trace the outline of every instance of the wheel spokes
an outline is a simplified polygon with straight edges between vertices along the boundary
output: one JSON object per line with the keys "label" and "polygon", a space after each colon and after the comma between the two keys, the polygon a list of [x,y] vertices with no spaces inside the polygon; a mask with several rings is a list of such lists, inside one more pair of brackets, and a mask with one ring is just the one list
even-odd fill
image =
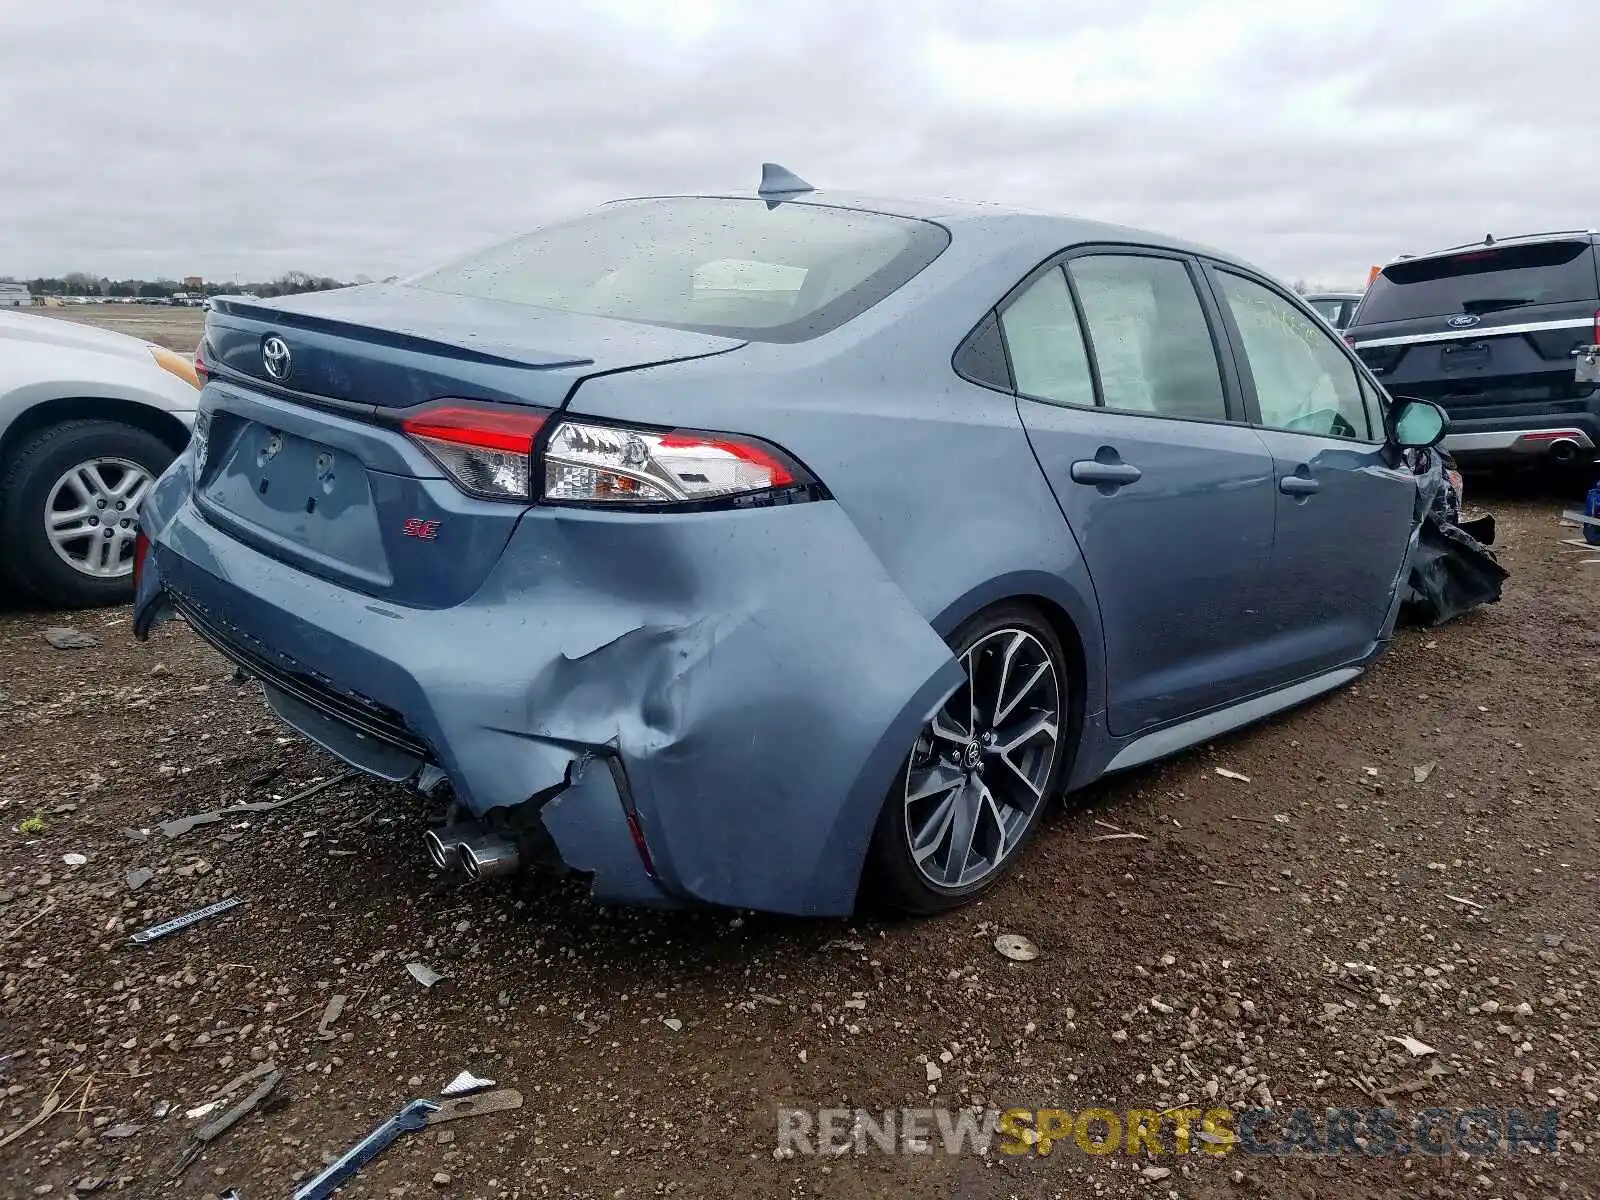
{"label": "wheel spokes", "polygon": [[965,774],[950,764],[940,760],[927,767],[913,771],[908,775],[905,801],[908,806],[930,799],[959,786],[965,781]]}
{"label": "wheel spokes", "polygon": [[963,787],[959,792],[950,832],[948,856],[944,865],[942,882],[948,886],[958,886],[966,875],[977,831],[979,807],[972,789]]}
{"label": "wheel spokes", "polygon": [[69,529],[72,536],[80,536],[91,528],[88,524],[88,519],[94,514],[94,510],[85,505],[74,509],[50,512],[48,518],[49,527],[57,539],[68,535]]}
{"label": "wheel spokes", "polygon": [[1035,713],[1021,720],[1003,732],[997,731],[995,740],[992,744],[992,750],[1004,757],[1040,738],[1046,738],[1053,743],[1057,736],[1057,724],[1055,711]]}
{"label": "wheel spokes", "polygon": [[125,502],[125,511],[130,514],[135,512],[152,485],[150,477],[141,473],[137,474],[130,472],[126,479],[118,483],[118,494]]}
{"label": "wheel spokes", "polygon": [[85,505],[93,506],[95,501],[104,498],[104,490],[98,472],[93,464],[83,464],[72,471],[64,481]]}
{"label": "wheel spokes", "polygon": [[944,843],[954,821],[957,809],[961,801],[962,785],[958,784],[944,793],[943,797],[918,833],[912,838],[912,856],[919,866],[935,855]]}
{"label": "wheel spokes", "polygon": [[[977,641],[959,656],[968,680],[929,721],[905,774],[906,834],[911,860],[928,881],[943,888],[966,888],[1003,867],[1036,817],[1058,759],[1062,693],[1058,665],[1038,636],[1016,627],[997,630]],[[925,757],[930,744],[954,747],[938,760]]]}
{"label": "wheel spokes", "polygon": [[149,469],[129,459],[108,457],[80,463],[66,470],[51,488],[40,516],[46,536],[58,557],[79,573],[108,580],[127,575],[132,569],[132,548],[137,538],[136,521],[140,505],[155,483]]}
{"label": "wheel spokes", "polygon": [[999,865],[1008,854],[1010,837],[1006,819],[991,790],[980,781],[977,785],[980,802],[979,808],[980,816],[986,819],[993,825],[995,833],[994,848],[987,856],[991,868]]}
{"label": "wheel spokes", "polygon": [[1005,690],[1006,676],[1002,676],[1001,692],[994,720],[996,726],[1004,725],[1007,720],[1017,708],[1039,685],[1052,671],[1050,663],[1046,661],[1039,664],[1025,676],[1007,700]]}

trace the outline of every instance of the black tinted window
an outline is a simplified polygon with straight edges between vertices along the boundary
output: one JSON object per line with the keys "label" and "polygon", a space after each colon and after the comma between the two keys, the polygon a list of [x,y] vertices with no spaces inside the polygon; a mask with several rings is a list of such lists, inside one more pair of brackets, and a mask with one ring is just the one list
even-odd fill
{"label": "black tinted window", "polygon": [[1373,282],[1359,312],[1361,325],[1461,313],[1484,314],[1540,304],[1595,300],[1598,292],[1592,249],[1586,239],[1478,249],[1443,257],[1397,262],[1385,268]]}
{"label": "black tinted window", "polygon": [[524,236],[405,281],[411,287],[766,341],[789,342],[816,336],[844,323],[884,298],[929,264],[948,244],[949,234],[932,223],[869,212],[793,203],[770,206],[759,199],[673,198],[622,202]]}

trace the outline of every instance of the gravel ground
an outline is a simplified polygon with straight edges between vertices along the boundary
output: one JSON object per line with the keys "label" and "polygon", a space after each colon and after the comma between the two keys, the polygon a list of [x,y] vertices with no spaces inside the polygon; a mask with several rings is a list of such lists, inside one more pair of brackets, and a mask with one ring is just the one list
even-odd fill
{"label": "gravel ground", "polygon": [[[0,1196],[65,1195],[102,1180],[105,1195],[279,1197],[398,1108],[467,1068],[523,1093],[523,1108],[410,1135],[367,1168],[343,1196],[1307,1197],[1574,1197],[1600,1195],[1600,969],[1596,962],[1599,643],[1594,568],[1560,545],[1555,505],[1523,498],[1496,504],[1511,582],[1504,602],[1435,631],[1408,631],[1358,686],[1204,750],[1088,790],[1050,820],[1017,873],[980,904],[933,921],[818,923],[753,916],[600,911],[575,883],[532,878],[475,888],[431,870],[419,846],[427,814],[400,790],[353,778],[273,811],[238,813],[169,840],[157,823],[223,806],[286,797],[339,773],[338,764],[272,722],[257,693],[178,624],[134,645],[125,612],[0,614],[0,1135]],[[1406,1114],[1429,1106],[1560,1109],[1558,1150],[1489,1157],[1090,1156],[1069,1145],[1037,1155],[778,1155],[777,1107],[1002,1106],[1161,1110],[1189,1104],[1370,1107],[1385,1098]],[[203,1117],[185,1117],[231,1080],[269,1061],[285,1073],[271,1099],[209,1145],[174,1184],[165,1179]],[[128,943],[132,931],[234,895],[246,904],[145,948]],[[1002,930],[1032,938],[1040,957],[1012,963],[991,946]],[[98,644],[57,650],[43,632],[70,622]],[[325,1039],[317,1029],[333,996],[348,1000]],[[406,969],[415,961],[444,977],[426,989]],[[1416,1059],[1395,1039],[1408,1035],[1434,1049]],[[61,1110],[25,1130],[53,1094]]]}

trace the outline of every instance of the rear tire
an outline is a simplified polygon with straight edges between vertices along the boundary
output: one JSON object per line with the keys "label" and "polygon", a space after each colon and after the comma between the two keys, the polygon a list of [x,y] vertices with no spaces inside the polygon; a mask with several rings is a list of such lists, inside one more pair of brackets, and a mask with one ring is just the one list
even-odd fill
{"label": "rear tire", "polygon": [[872,897],[894,910],[927,915],[959,907],[988,890],[1009,870],[1032,835],[1047,804],[1056,795],[1073,754],[1069,663],[1054,629],[1034,608],[1008,603],[974,617],[953,634],[949,643],[969,678],[920,733],[886,799],[869,850],[868,883]]}
{"label": "rear tire", "polygon": [[77,608],[126,603],[132,599],[132,536],[137,530],[138,505],[151,485],[177,456],[173,448],[149,431],[111,420],[85,419],[64,422],[33,434],[8,457],[0,485],[0,570],[19,593],[48,605]]}

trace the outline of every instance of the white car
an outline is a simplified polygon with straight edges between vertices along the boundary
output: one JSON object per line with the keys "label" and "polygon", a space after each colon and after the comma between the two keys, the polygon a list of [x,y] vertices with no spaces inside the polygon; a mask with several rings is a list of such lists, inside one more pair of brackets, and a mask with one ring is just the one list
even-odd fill
{"label": "white car", "polygon": [[75,608],[131,600],[138,508],[144,494],[188,441],[199,396],[199,382],[191,358],[130,336],[43,316],[0,311],[0,579],[32,601]]}

